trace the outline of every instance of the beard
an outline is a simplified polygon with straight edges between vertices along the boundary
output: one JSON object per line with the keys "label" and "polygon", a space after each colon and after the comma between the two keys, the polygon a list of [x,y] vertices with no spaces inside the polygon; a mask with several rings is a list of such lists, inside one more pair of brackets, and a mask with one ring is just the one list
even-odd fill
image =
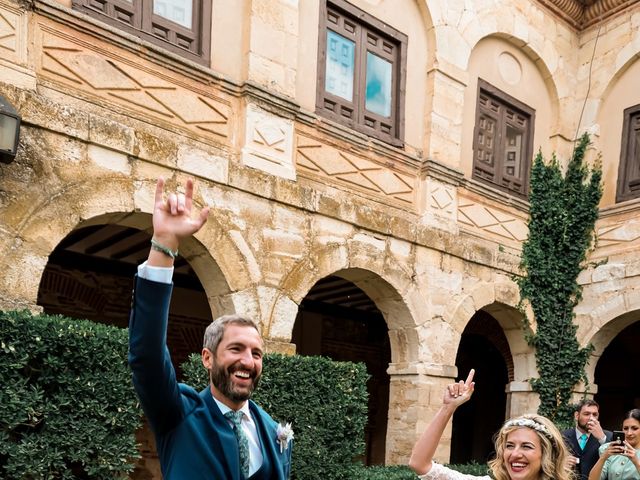
{"label": "beard", "polygon": [[251,397],[253,392],[258,385],[261,375],[257,373],[255,369],[249,372],[251,381],[248,388],[239,388],[233,381],[232,377],[234,372],[242,369],[239,365],[235,364],[226,369],[214,363],[209,373],[211,383],[227,398],[235,402],[246,401]]}

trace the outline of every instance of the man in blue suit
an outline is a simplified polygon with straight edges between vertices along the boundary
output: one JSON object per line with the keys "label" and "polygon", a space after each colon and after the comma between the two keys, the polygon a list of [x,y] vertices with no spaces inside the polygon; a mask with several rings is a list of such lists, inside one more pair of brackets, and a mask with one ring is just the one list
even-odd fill
{"label": "man in blue suit", "polygon": [[573,467],[577,480],[587,480],[591,470],[599,458],[599,447],[605,443],[611,441],[612,436],[612,432],[602,428],[599,421],[599,405],[595,400],[587,399],[582,399],[575,407],[574,412],[575,428],[571,428],[562,432],[566,444],[572,454],[568,460]]}
{"label": "man in blue suit", "polygon": [[219,317],[206,329],[201,360],[209,372],[210,386],[200,392],[177,381],[166,344],[166,337],[174,260],[177,255],[180,240],[196,233],[206,222],[209,208],[204,208],[197,217],[192,218],[193,181],[188,180],[185,194],[171,194],[164,198],[164,179],[158,179],[154,206],[152,247],[147,261],[139,266],[135,284],[130,322],[130,340],[129,363],[132,369],[134,386],[155,436],[164,479],[214,480],[287,480],[289,476],[293,434],[289,428],[278,424],[250,399],[262,372],[263,342],[257,327],[251,320],[233,315]]}

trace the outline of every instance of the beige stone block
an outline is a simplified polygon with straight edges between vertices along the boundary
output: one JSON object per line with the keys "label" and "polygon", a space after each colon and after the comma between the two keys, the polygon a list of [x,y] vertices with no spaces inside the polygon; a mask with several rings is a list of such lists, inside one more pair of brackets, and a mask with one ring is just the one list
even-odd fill
{"label": "beige stone block", "polygon": [[297,259],[301,258],[306,252],[305,237],[298,234],[281,230],[267,229],[263,229],[264,243],[264,248],[263,252],[268,252],[268,255],[275,255]]}
{"label": "beige stone block", "polygon": [[131,175],[131,165],[128,160],[128,155],[95,145],[89,145],[87,152],[89,160],[98,167],[102,168],[127,175]]}
{"label": "beige stone block", "polygon": [[285,64],[285,54],[287,45],[285,43],[285,33],[281,30],[281,26],[266,23],[264,18],[259,17],[253,17],[251,23],[251,34],[250,47],[251,51],[257,55],[281,64]]}
{"label": "beige stone block", "polygon": [[269,336],[272,338],[286,341],[290,341],[299,306],[289,298],[281,294],[276,299],[272,314],[270,320]]}
{"label": "beige stone block", "polygon": [[262,277],[261,271],[253,252],[245,240],[241,232],[236,230],[227,232],[235,246],[238,250],[246,263],[245,265],[248,270],[253,283],[259,283]]}
{"label": "beige stone block", "polygon": [[580,285],[584,285],[588,284],[592,282],[592,270],[590,269],[583,269],[579,274],[577,278],[577,283]]}
{"label": "beige stone block", "polygon": [[136,130],[136,143],[134,151],[140,159],[149,160],[174,169],[177,165],[177,154],[178,146],[172,141],[167,138],[162,137],[140,130]]}
{"label": "beige stone block", "polygon": [[264,329],[264,324],[261,317],[259,303],[256,297],[256,291],[252,288],[251,288],[235,292],[230,295],[230,298],[233,304],[234,312],[238,315],[247,317],[257,323],[262,332]]}
{"label": "beige stone block", "polygon": [[133,154],[135,139],[135,133],[134,129],[123,124],[104,117],[91,114],[89,117],[89,141],[97,145],[127,154]]}
{"label": "beige stone block", "polygon": [[335,237],[345,239],[352,236],[354,228],[351,224],[332,218],[326,216],[314,215],[311,220],[311,229],[316,236]]}
{"label": "beige stone block", "polygon": [[188,145],[182,144],[178,146],[177,155],[177,168],[187,173],[219,183],[228,183],[228,175],[229,161],[228,159]]}
{"label": "beige stone block", "polygon": [[243,164],[283,178],[294,180],[296,176],[295,168],[293,162],[293,121],[278,117],[252,104],[248,104],[246,114],[246,121],[245,144],[242,150],[242,158]]}
{"label": "beige stone block", "polygon": [[621,279],[625,277],[625,264],[605,264],[597,267],[593,270],[592,279],[593,283],[609,281],[616,279]]}

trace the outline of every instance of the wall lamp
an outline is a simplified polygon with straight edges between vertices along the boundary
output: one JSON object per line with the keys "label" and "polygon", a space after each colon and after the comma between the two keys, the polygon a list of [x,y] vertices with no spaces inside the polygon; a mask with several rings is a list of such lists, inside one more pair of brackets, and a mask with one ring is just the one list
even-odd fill
{"label": "wall lamp", "polygon": [[13,106],[0,94],[0,161],[3,163],[11,163],[16,156],[19,140],[19,134],[21,118]]}

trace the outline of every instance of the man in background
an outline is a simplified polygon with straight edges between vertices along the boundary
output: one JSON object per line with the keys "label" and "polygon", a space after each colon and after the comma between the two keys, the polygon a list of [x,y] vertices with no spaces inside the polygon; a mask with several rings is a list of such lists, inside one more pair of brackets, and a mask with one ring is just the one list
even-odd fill
{"label": "man in background", "polygon": [[599,405],[596,401],[589,399],[584,399],[577,404],[574,411],[575,427],[562,432],[566,444],[572,454],[570,460],[573,465],[577,480],[587,480],[591,470],[599,458],[598,450],[601,445],[611,440],[612,436],[612,432],[603,429],[600,424],[599,419]]}

